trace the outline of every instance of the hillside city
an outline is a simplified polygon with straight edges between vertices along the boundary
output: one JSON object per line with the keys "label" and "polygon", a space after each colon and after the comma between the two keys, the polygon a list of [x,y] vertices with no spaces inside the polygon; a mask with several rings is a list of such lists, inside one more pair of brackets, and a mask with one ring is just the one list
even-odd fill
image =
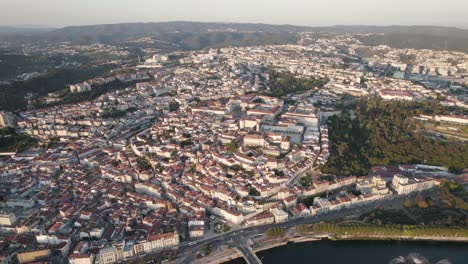
{"label": "hillside city", "polygon": [[[367,46],[359,40],[367,34],[338,33],[328,34],[301,33],[297,44],[213,48],[200,50],[163,52],[148,48],[135,64],[131,63],[126,50],[109,44],[77,45],[65,42],[43,47],[23,47],[24,52],[59,54],[106,53],[119,68],[110,73],[68,85],[66,90],[28,97],[28,107],[20,111],[0,111],[0,126],[36,140],[34,147],[4,149],[0,158],[0,263],[27,263],[46,260],[56,263],[87,264],[133,263],[147,256],[157,256],[175,263],[192,263],[229,244],[236,247],[249,264],[262,262],[252,253],[256,236],[276,227],[291,227],[294,223],[309,224],[364,213],[380,205],[398,206],[417,195],[434,193],[449,180],[468,187],[468,162],[455,169],[423,162],[391,163],[371,166],[366,174],[329,174],[322,171],[334,154],[330,120],[352,108],[356,100],[379,100],[385,102],[419,103],[431,100],[450,112],[421,113],[411,118],[430,137],[447,141],[454,140],[466,149],[468,119],[467,115],[468,54],[462,52],[393,48],[385,45]],[[15,81],[40,77],[40,71],[17,76]],[[61,66],[80,65],[77,61],[68,61]],[[96,92],[95,98],[84,96]]]}

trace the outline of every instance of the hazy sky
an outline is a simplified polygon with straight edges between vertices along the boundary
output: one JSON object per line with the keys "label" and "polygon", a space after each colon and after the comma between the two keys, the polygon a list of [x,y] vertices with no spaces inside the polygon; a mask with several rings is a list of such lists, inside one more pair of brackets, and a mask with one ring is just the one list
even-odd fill
{"label": "hazy sky", "polygon": [[453,26],[468,28],[468,0],[315,0],[166,0],[0,0],[0,25],[34,25],[59,26],[112,23],[131,22],[151,22],[180,20],[193,21],[242,22],[256,22],[278,24],[289,24],[319,26],[344,24],[349,25],[430,25]]}

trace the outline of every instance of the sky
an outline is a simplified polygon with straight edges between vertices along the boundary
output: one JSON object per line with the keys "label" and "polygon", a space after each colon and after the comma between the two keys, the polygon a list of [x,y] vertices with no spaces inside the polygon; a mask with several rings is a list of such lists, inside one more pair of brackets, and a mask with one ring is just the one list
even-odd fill
{"label": "sky", "polygon": [[78,25],[104,24],[134,22],[187,21],[218,22],[241,22],[319,26],[344,25],[423,25],[454,26],[468,29],[468,0],[342,0],[169,0],[0,0],[0,25],[36,25],[52,27],[58,27]]}

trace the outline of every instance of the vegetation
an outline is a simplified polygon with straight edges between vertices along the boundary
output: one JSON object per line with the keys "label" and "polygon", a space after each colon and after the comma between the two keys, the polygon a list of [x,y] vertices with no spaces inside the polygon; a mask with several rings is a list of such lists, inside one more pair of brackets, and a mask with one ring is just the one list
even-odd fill
{"label": "vegetation", "polygon": [[297,225],[296,228],[297,231],[302,234],[305,233],[311,232],[312,230],[312,225],[300,224],[301,225]]}
{"label": "vegetation", "polygon": [[249,195],[252,196],[260,196],[260,192],[254,188],[252,186],[249,190]]}
{"label": "vegetation", "polygon": [[269,228],[265,233],[266,236],[269,237],[283,237],[285,234],[285,230],[283,228],[279,227],[275,227],[273,228]]}
{"label": "vegetation", "polygon": [[26,134],[22,133],[18,133],[12,128],[9,127],[0,129],[0,152],[20,152],[32,147],[38,147],[38,141],[34,138]]}
{"label": "vegetation", "polygon": [[146,170],[147,171],[152,169],[152,167],[149,161],[145,158],[138,158],[137,160],[137,164],[142,170]]}
{"label": "vegetation", "polygon": [[233,153],[237,151],[238,147],[237,143],[233,141],[234,142],[226,143],[225,146],[226,148],[228,152],[229,152]]}
{"label": "vegetation", "polygon": [[9,85],[0,85],[0,109],[5,110],[12,111],[25,108],[27,104],[25,97],[29,92],[40,95],[38,96],[46,95],[49,93],[58,91],[65,88],[66,85],[81,82],[101,75],[107,72],[115,66],[106,65],[105,66],[93,67],[83,67],[76,69],[54,69],[46,75],[41,77],[35,78],[25,81],[19,81]]}
{"label": "vegetation", "polygon": [[133,259],[127,261],[128,264],[137,264],[158,263],[164,263],[168,262],[170,263],[176,258],[177,254],[177,250],[163,250],[165,251],[157,252],[145,255],[140,255]]}
{"label": "vegetation", "polygon": [[288,73],[282,73],[271,70],[269,71],[270,81],[269,86],[272,90],[265,95],[276,97],[280,97],[284,96],[288,94],[302,92],[310,90],[314,88],[319,87],[327,81],[310,78],[296,78],[294,74]]}
{"label": "vegetation", "polygon": [[213,229],[215,233],[223,233],[227,232],[231,229],[230,226],[224,223],[219,222],[215,224]]}
{"label": "vegetation", "polygon": [[403,202],[403,206],[407,208],[411,207],[412,205],[411,201],[407,199]]}
{"label": "vegetation", "polygon": [[241,165],[237,164],[233,165],[228,168],[231,169],[237,172],[240,171],[245,171],[245,170]]}
{"label": "vegetation", "polygon": [[209,255],[211,253],[212,249],[211,244],[206,244],[206,246],[204,248],[204,253],[205,255]]}
{"label": "vegetation", "polygon": [[369,237],[386,237],[407,236],[414,237],[423,236],[446,237],[468,237],[468,228],[456,227],[423,226],[417,225],[388,225],[384,226],[370,225],[358,225],[344,224],[324,223],[313,224],[313,232],[324,232],[333,234],[337,236],[341,236],[346,235],[346,236]]}
{"label": "vegetation", "polygon": [[307,174],[307,175],[301,178],[300,179],[300,183],[303,187],[307,187],[311,186],[312,182],[312,176],[311,174]]}
{"label": "vegetation", "polygon": [[461,186],[461,185],[449,182],[446,182],[441,184],[436,192],[422,194],[418,194],[413,198],[407,198],[403,203],[403,208],[397,210],[380,208],[375,210],[360,217],[360,220],[366,223],[389,225],[401,224],[406,225],[419,225],[442,226],[468,226],[468,217],[466,214],[467,204],[463,201],[467,198],[467,194]]}
{"label": "vegetation", "polygon": [[424,163],[448,167],[452,171],[456,172],[468,166],[465,159],[468,155],[468,144],[458,144],[454,142],[445,142],[426,137],[418,133],[414,123],[408,119],[421,113],[432,114],[444,113],[446,110],[432,102],[425,102],[421,103],[409,102],[386,101],[374,99],[358,101],[353,108],[356,118],[352,118],[351,114],[345,110],[341,115],[331,117],[328,122],[331,145],[331,156],[326,165],[322,167],[322,171],[329,174],[348,175],[366,175],[370,166],[380,165]]}
{"label": "vegetation", "polygon": [[26,55],[15,53],[3,52],[4,50],[0,53],[0,80],[6,80],[14,78],[18,75],[27,72],[40,72],[47,68],[50,68],[60,64],[63,59],[61,55],[52,56],[38,55],[35,54],[31,55]]}
{"label": "vegetation", "polygon": [[410,217],[406,214],[404,210],[386,209],[387,210],[378,209],[366,214],[365,214],[360,217],[360,220],[366,223],[372,224],[389,225],[414,225],[419,223],[414,219]]}
{"label": "vegetation", "polygon": [[65,104],[72,104],[95,99],[104,94],[110,92],[123,89],[127,87],[131,86],[137,82],[129,82],[125,83],[118,80],[117,80],[98,86],[93,86],[92,90],[84,92],[78,93],[71,93],[68,87],[58,92],[62,99],[61,101],[55,103],[47,104],[41,99],[36,100],[35,106],[39,108]]}
{"label": "vegetation", "polygon": [[[106,43],[118,43],[129,39],[133,39],[141,37],[151,37],[160,41],[153,44],[154,48],[169,50],[176,47],[185,50],[189,50],[235,46],[246,46],[290,44],[297,43],[297,35],[289,32],[297,31],[299,27],[289,26],[278,26],[251,24],[233,24],[228,27],[234,27],[245,32],[225,32],[226,25],[214,23],[180,22],[164,22],[162,23],[134,23],[107,25],[104,27],[97,25],[86,27],[65,28],[54,32],[47,37],[52,40],[63,40],[84,43],[93,43],[97,42]],[[221,29],[221,31],[215,32],[208,32],[209,29]],[[126,42],[127,45],[132,46],[131,42]],[[145,43],[133,43],[140,45]]]}
{"label": "vegetation", "polygon": [[172,112],[179,110],[180,106],[180,105],[177,101],[173,101],[169,103],[169,111]]}
{"label": "vegetation", "polygon": [[415,201],[417,206],[422,209],[427,209],[429,207],[429,203],[424,199],[420,193],[416,196]]}
{"label": "vegetation", "polygon": [[103,118],[119,118],[124,116],[128,113],[129,113],[133,112],[137,110],[135,107],[131,107],[125,110],[121,110],[113,108],[110,109],[103,112],[104,113],[100,116]]}
{"label": "vegetation", "polygon": [[454,208],[468,212],[468,203],[465,202],[465,200],[468,195],[464,189],[462,185],[451,182],[445,181],[447,182],[443,182],[439,188],[438,195],[441,202],[444,207]]}
{"label": "vegetation", "polygon": [[[425,32],[423,33],[395,32],[384,34],[357,37],[366,45],[372,46],[377,45],[387,45],[393,48],[408,48],[421,49],[444,50],[455,51],[468,52],[467,44],[468,38],[466,35],[458,33],[442,31],[446,32],[443,36]],[[439,30],[434,30],[434,32],[442,32]]]}

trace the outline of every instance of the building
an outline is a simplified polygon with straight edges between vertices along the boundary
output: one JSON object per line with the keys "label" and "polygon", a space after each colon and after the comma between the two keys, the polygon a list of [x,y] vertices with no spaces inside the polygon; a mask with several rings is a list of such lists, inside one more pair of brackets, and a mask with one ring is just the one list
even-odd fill
{"label": "building", "polygon": [[70,264],[93,264],[94,262],[94,258],[95,258],[94,254],[78,253],[74,253],[70,255],[68,259]]}
{"label": "building", "polygon": [[389,193],[389,190],[386,185],[386,181],[384,180],[379,176],[370,176],[372,177],[367,177],[359,178],[356,183],[356,190],[357,190],[364,194],[372,193],[373,194],[385,195]]}
{"label": "building", "polygon": [[288,213],[282,210],[277,208],[274,208],[269,211],[273,214],[276,223],[280,223],[285,222],[288,220]]}
{"label": "building", "polygon": [[263,147],[265,144],[265,140],[263,135],[259,134],[248,134],[244,136],[243,142],[245,146],[256,146]]}
{"label": "building", "polygon": [[0,226],[12,226],[16,221],[16,217],[14,213],[1,213],[0,211]]}
{"label": "building", "polygon": [[196,225],[189,227],[189,235],[191,239],[193,239],[200,238],[204,236],[204,226]]}
{"label": "building", "polygon": [[15,127],[16,124],[14,115],[12,113],[3,111],[0,111],[0,127]]}
{"label": "building", "polygon": [[[468,124],[468,117],[464,116],[456,115],[436,115],[434,118],[435,121],[440,121],[452,123],[461,124]],[[1,119],[0,121],[1,123]]]}
{"label": "building", "polygon": [[408,194],[412,192],[419,191],[423,191],[431,188],[434,187],[434,181],[433,179],[423,178],[413,178],[411,179],[405,176],[399,174],[395,174],[392,180],[392,187],[399,195],[404,194]]}
{"label": "building", "polygon": [[270,224],[275,222],[275,218],[273,214],[268,212],[264,212],[246,221],[246,224],[249,225],[261,225]]}
{"label": "building", "polygon": [[17,254],[18,263],[23,263],[34,262],[43,259],[47,258],[50,254],[52,252],[48,249],[39,249],[35,250],[22,252]]}
{"label": "building", "polygon": [[285,113],[282,116],[282,117],[295,120],[299,123],[301,123],[307,126],[309,126],[318,130],[318,119],[316,115],[315,110],[311,107],[301,106],[303,107],[295,106],[291,106],[289,110]]}
{"label": "building", "polygon": [[[141,244],[139,244],[143,246],[144,252],[152,252],[161,250],[173,247],[179,245],[179,237],[178,232],[172,232],[168,233],[158,234],[153,235],[149,235],[147,239],[147,242]],[[138,243],[137,245],[134,246],[138,246]]]}
{"label": "building", "polygon": [[315,197],[313,201],[314,205],[318,208],[316,212],[313,213],[324,213],[328,212],[331,208],[331,204],[330,201],[324,198],[319,197]]}
{"label": "building", "polygon": [[92,89],[91,84],[84,82],[85,83],[73,84],[75,85],[70,85],[70,89],[71,93],[79,93],[89,91]]}
{"label": "building", "polygon": [[121,255],[117,247],[113,246],[108,246],[99,250],[99,253],[97,254],[95,263],[98,264],[111,264],[121,260]]}

